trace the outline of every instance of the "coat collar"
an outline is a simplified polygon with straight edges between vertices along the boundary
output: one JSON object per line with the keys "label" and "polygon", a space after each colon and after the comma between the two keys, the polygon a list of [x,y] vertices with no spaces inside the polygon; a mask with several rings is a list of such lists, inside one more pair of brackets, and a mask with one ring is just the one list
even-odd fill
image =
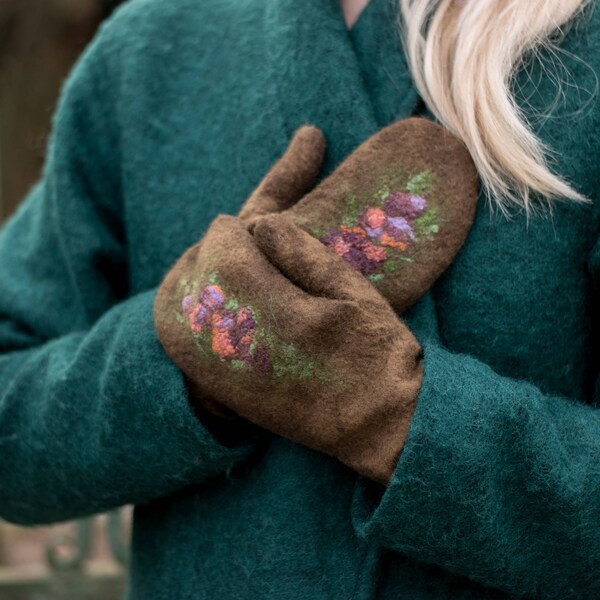
{"label": "coat collar", "polygon": [[356,56],[363,76],[365,88],[370,97],[375,117],[379,126],[383,127],[395,121],[423,111],[424,106],[413,83],[403,48],[400,33],[401,26],[398,6],[400,0],[372,0],[350,33]]}
{"label": "coat collar", "polygon": [[271,0],[268,6],[267,30],[266,34],[276,92],[288,137],[302,124],[311,123],[323,129],[329,143],[324,172],[329,172],[363,141],[387,123],[411,115],[418,105],[418,96],[412,85],[399,40],[390,0],[372,0],[360,16],[351,32],[347,30],[338,0]]}

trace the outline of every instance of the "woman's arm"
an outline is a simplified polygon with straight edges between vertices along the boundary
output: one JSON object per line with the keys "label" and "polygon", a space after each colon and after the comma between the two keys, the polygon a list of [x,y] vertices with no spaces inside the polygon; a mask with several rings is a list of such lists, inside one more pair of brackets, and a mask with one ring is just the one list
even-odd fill
{"label": "woman's arm", "polygon": [[[382,493],[362,480],[357,488],[353,510],[355,525],[360,536],[424,562],[436,564],[488,586],[499,588],[519,597],[562,600],[600,597],[600,390],[598,382],[591,406],[544,393],[531,384],[498,375],[491,368],[470,356],[450,353],[433,340],[423,343],[425,354],[424,379],[406,444],[389,487]],[[589,263],[596,280],[600,282],[600,242]]]}
{"label": "woman's arm", "polygon": [[249,447],[230,449],[218,443],[191,412],[183,376],[163,351],[155,332],[152,311],[155,289],[130,297],[127,287],[127,250],[121,215],[118,94],[126,92],[127,82],[120,81],[118,69],[120,49],[110,26],[105,26],[77,66],[63,90],[42,179],[0,234],[0,517],[19,523],[34,524],[68,519],[128,503],[141,503],[228,470],[249,451]]}

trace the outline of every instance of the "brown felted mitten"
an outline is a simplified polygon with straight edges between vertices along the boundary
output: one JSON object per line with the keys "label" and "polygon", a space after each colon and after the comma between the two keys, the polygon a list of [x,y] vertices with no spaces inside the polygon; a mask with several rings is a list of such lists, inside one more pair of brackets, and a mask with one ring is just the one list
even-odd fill
{"label": "brown felted mitten", "polygon": [[[242,207],[238,216],[241,222],[247,225],[253,219],[260,216],[281,211],[291,206],[306,194],[314,184],[322,165],[326,146],[324,137],[321,131],[314,126],[305,125],[296,132],[283,155],[273,166]],[[192,380],[186,378],[190,401],[196,414],[217,438],[226,445],[234,445],[241,439],[246,437],[248,430],[246,424],[240,420],[236,414],[205,396]]]}
{"label": "brown felted mitten", "polygon": [[163,281],[156,297],[154,315],[158,335],[168,355],[183,371],[203,397],[220,404],[265,429],[331,455],[371,479],[384,483],[388,482],[405,439],[422,381],[422,351],[416,339],[370,282],[326,246],[281,215],[267,215],[255,220],[253,236],[243,221],[231,216],[218,216],[202,241],[186,251]]}
{"label": "brown felted mitten", "polygon": [[478,175],[468,152],[461,142],[443,127],[423,118],[409,118],[385,127],[366,141],[343,162],[332,174],[286,212],[294,222],[326,245],[369,279],[400,315],[425,293],[451,263],[465,240],[473,222],[478,198]]}

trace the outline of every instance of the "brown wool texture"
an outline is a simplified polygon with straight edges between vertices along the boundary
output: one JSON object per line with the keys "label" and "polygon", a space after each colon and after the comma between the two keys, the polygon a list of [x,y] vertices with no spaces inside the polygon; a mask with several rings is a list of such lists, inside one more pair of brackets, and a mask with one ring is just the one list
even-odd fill
{"label": "brown wool texture", "polygon": [[409,118],[385,127],[366,141],[341,164],[332,174],[285,212],[301,227],[309,232],[342,223],[347,215],[348,200],[353,197],[359,206],[370,206],[375,193],[387,179],[397,182],[390,189],[404,191],[403,185],[416,175],[426,173],[430,175],[433,185],[422,194],[427,199],[428,210],[436,210],[438,230],[429,240],[418,240],[401,253],[408,261],[399,262],[397,269],[384,275],[374,284],[400,315],[421,297],[450,265],[466,239],[474,220],[479,190],[479,177],[465,145],[444,127],[423,118]]}
{"label": "brown wool texture", "polygon": [[[284,216],[270,214],[256,223],[253,236],[236,217],[222,216],[215,220],[203,241],[188,250],[164,280],[155,301],[155,321],[159,337],[170,357],[193,383],[195,391],[210,403],[216,402],[257,425],[282,436],[333,456],[371,479],[384,483],[388,481],[404,442],[422,380],[422,351],[415,338],[373,286],[355,270]],[[210,341],[202,348],[187,324],[173,318],[182,303],[182,282],[191,276],[203,281],[214,268],[218,269],[220,288],[252,308],[262,331],[268,333],[276,348],[294,347],[300,357],[299,369],[287,373],[276,370],[287,361],[285,354],[271,353],[272,369],[264,374],[249,366],[234,368],[231,362],[212,354]],[[313,367],[307,376],[302,375],[303,356]]]}
{"label": "brown wool texture", "polygon": [[[322,133],[312,125],[300,128],[287,149],[243,207],[238,217],[218,216],[203,239],[186,251],[167,275],[155,296],[154,317],[158,336],[168,355],[185,375],[196,412],[225,443],[233,442],[240,417],[279,435],[335,457],[364,476],[384,484],[389,481],[405,440],[422,382],[422,348],[397,313],[414,303],[449,265],[465,239],[473,219],[477,195],[477,177],[465,148],[441,127],[423,119],[409,119],[386,127],[363,144],[329,177],[311,191],[324,157],[325,143]],[[375,284],[315,237],[313,229],[343,221],[349,195],[365,199],[366,204],[390,172],[401,183],[424,171],[433,174],[426,201],[437,208],[439,231],[409,256],[413,260]],[[215,311],[202,319],[181,306],[184,299]],[[218,308],[200,301],[209,289],[219,297]],[[241,327],[251,325],[246,342],[240,340]]]}

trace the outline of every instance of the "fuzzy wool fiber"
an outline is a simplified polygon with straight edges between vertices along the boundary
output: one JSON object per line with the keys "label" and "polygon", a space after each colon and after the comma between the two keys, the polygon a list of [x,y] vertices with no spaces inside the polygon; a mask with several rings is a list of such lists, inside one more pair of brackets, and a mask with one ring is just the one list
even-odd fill
{"label": "fuzzy wool fiber", "polygon": [[[318,600],[575,599],[600,598],[600,386],[598,382],[599,224],[600,105],[593,92],[600,61],[600,16],[592,4],[565,36],[561,61],[578,87],[566,86],[558,104],[554,80],[537,61],[526,61],[514,85],[535,130],[556,150],[554,169],[595,202],[588,205],[558,203],[552,217],[491,214],[482,194],[473,229],[451,268],[410,311],[407,321],[424,349],[424,380],[404,449],[388,487],[372,484],[335,459],[257,429],[240,445],[222,445],[190,410],[182,374],[164,353],[154,330],[152,308],[157,286],[180,255],[200,238],[218,213],[236,214],[302,123],[322,128],[329,143],[323,177],[374,132],[393,121],[426,112],[410,80],[388,0],[373,0],[348,33],[337,0],[131,0],[113,14],[75,67],[62,93],[42,178],[0,233],[0,517],[30,525],[61,521],[130,503],[136,504],[128,600]],[[552,105],[552,118],[540,119],[540,109]]]}

